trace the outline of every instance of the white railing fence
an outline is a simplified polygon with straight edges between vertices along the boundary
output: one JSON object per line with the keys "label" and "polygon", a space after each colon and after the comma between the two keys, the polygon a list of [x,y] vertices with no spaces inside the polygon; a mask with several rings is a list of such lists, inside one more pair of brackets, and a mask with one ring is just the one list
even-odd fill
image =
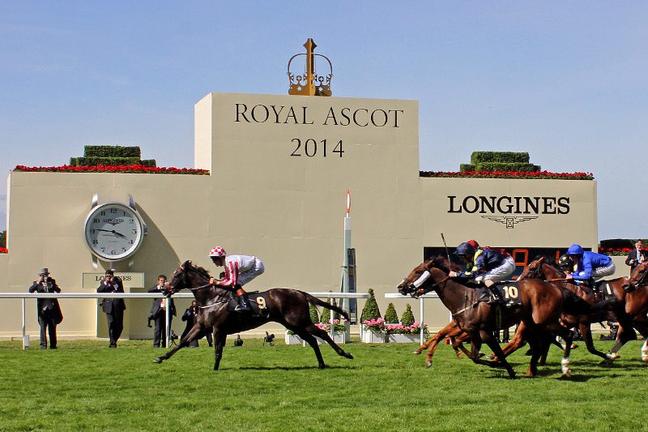
{"label": "white railing fence", "polygon": [[[424,329],[425,328],[424,321],[425,316],[424,311],[424,303],[426,299],[437,299],[439,298],[437,294],[433,292],[431,292],[419,297],[418,298],[419,305],[420,327],[420,331],[419,340],[421,345],[425,342],[425,338]],[[399,293],[385,293],[385,298],[389,299],[412,300],[413,298],[408,295],[403,295]]]}
{"label": "white railing fence", "polygon": [[[21,313],[22,321],[21,326],[23,349],[26,349],[28,345],[28,339],[26,331],[26,299],[48,298],[63,299],[105,299],[112,298],[135,299],[147,299],[164,298],[163,294],[159,293],[99,293],[77,292],[55,293],[35,293],[13,292],[0,292],[0,299],[21,299]],[[369,298],[369,293],[351,293],[329,292],[308,292],[309,294],[322,299],[348,299],[352,298],[359,299],[364,299]],[[166,347],[169,348],[171,331],[170,324],[170,307],[165,308],[166,317]],[[193,293],[175,293],[172,298],[194,298]],[[333,324],[330,327],[331,336],[333,333]]]}

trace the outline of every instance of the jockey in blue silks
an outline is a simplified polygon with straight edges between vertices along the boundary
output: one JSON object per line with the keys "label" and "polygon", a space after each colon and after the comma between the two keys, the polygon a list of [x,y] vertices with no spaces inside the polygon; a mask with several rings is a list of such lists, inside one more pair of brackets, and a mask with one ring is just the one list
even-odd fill
{"label": "jockey in blue silks", "polygon": [[579,244],[572,244],[568,249],[566,253],[571,259],[573,263],[573,272],[567,272],[566,279],[573,279],[582,283],[592,286],[592,282],[606,276],[612,275],[615,271],[615,267],[614,263],[610,257],[606,255],[584,250]]}

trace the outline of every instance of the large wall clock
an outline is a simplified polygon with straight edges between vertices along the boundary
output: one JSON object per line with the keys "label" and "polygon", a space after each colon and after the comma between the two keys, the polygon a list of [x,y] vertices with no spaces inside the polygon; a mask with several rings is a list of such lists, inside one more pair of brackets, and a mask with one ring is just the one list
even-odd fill
{"label": "large wall clock", "polygon": [[126,259],[132,256],[142,244],[146,231],[146,225],[133,205],[131,206],[116,202],[108,202],[93,207],[86,218],[85,225],[85,240],[92,253],[100,259],[106,261],[118,261]]}

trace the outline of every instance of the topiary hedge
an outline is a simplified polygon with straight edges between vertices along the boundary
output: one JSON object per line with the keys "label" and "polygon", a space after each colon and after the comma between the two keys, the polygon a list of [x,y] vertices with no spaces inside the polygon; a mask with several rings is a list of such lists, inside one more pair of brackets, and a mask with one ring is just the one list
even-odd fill
{"label": "topiary hedge", "polygon": [[141,157],[141,152],[140,147],[136,146],[124,147],[126,146],[84,146],[84,157],[133,157],[139,160]]}
{"label": "topiary hedge", "polygon": [[402,325],[407,326],[411,326],[415,321],[413,313],[410,305],[408,304],[407,304],[400,321]]}
{"label": "topiary hedge", "polygon": [[367,320],[378,319],[376,318],[381,318],[381,314],[377,303],[373,289],[370,288],[368,292],[370,296],[367,300],[362,311],[360,321],[362,323]]}
{"label": "topiary hedge", "polygon": [[320,322],[325,323],[329,323],[331,320],[331,311],[328,309],[324,307],[320,315]]}
{"label": "topiary hedge", "polygon": [[396,324],[399,322],[397,313],[396,311],[393,303],[389,303],[384,316],[384,322],[387,324]]}
{"label": "topiary hedge", "polygon": [[482,163],[529,163],[530,159],[528,152],[504,152],[482,151],[476,151],[471,154],[471,164],[476,165]]}
{"label": "topiary hedge", "polygon": [[139,157],[74,157],[70,159],[70,166],[85,166],[108,165],[116,166],[131,165],[141,165]]}
{"label": "topiary hedge", "polygon": [[309,307],[309,312],[311,320],[313,323],[317,323],[321,321],[320,320],[318,312],[317,307],[311,304]]}
{"label": "topiary hedge", "polygon": [[512,163],[490,162],[483,162],[475,165],[475,171],[515,171],[536,172],[541,170],[540,166],[528,163]]}

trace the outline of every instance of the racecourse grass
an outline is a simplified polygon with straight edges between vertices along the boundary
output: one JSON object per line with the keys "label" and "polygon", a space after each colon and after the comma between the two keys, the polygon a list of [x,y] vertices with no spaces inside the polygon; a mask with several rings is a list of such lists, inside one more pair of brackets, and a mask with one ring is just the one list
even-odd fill
{"label": "racecourse grass", "polygon": [[[22,350],[17,342],[0,342],[0,360],[2,364],[0,399],[0,430],[75,430],[128,431],[132,430],[301,431],[511,431],[633,431],[647,430],[646,395],[648,391],[648,367],[639,360],[640,341],[631,342],[621,351],[622,357],[611,367],[604,367],[581,346],[572,353],[574,376],[571,380],[560,380],[560,353],[553,347],[546,367],[541,367],[541,378],[523,378],[528,361],[522,350],[512,356],[511,361],[520,378],[510,381],[504,371],[476,365],[466,359],[456,360],[449,346],[440,346],[431,369],[425,369],[422,356],[411,355],[415,345],[372,345],[353,343],[344,347],[356,357],[353,361],[338,357],[329,347],[321,347],[329,369],[317,370],[313,350],[299,346],[285,346],[281,340],[273,347],[263,346],[259,340],[246,340],[243,348],[226,347],[220,372],[212,371],[213,351],[205,346],[181,351],[169,361],[157,366],[151,360],[163,350],[151,348],[148,341],[124,341],[118,349],[108,349],[104,341],[61,341],[57,351]],[[597,346],[609,350],[609,342],[597,342]]]}

